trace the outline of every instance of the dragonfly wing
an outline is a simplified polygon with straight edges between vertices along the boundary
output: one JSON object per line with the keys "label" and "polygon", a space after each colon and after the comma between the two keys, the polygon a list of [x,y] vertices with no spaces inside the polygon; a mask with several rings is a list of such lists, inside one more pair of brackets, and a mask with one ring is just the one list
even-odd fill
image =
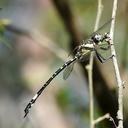
{"label": "dragonfly wing", "polygon": [[97,33],[98,33],[104,28],[108,25],[110,24],[113,19],[112,17],[110,20],[109,20],[105,23],[99,28],[91,34],[89,35],[87,39],[82,42],[85,43],[92,37]]}
{"label": "dragonfly wing", "polygon": [[111,52],[110,54],[110,46],[107,42],[103,41],[105,42],[101,42],[101,44],[99,44],[97,48],[96,47],[97,52],[103,56],[104,58],[108,58],[106,57],[110,56]]}
{"label": "dragonfly wing", "polygon": [[104,28],[108,25],[110,24],[113,19],[112,17],[111,19],[110,19],[106,22],[100,27],[89,36],[90,37],[91,37],[97,33],[98,33]]}
{"label": "dragonfly wing", "polygon": [[103,41],[99,46],[100,49],[105,50],[109,50],[110,49],[110,45],[109,42]]}
{"label": "dragonfly wing", "polygon": [[66,67],[63,73],[63,79],[66,80],[70,75],[73,69],[74,65],[74,63],[70,65],[71,66]]}

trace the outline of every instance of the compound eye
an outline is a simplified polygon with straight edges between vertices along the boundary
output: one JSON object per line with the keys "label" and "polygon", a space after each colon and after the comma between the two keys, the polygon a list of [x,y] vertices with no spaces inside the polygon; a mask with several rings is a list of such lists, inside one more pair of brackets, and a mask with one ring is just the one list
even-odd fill
{"label": "compound eye", "polygon": [[101,36],[100,35],[96,35],[95,38],[98,42],[99,41],[101,40]]}

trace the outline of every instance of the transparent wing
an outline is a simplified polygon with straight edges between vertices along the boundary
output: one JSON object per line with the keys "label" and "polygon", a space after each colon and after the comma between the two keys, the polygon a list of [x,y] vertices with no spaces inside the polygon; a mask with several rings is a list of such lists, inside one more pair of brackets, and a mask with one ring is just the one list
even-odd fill
{"label": "transparent wing", "polygon": [[98,45],[101,50],[109,50],[110,46],[109,42],[104,41],[98,44]]}
{"label": "transparent wing", "polygon": [[73,69],[74,65],[74,63],[69,66],[67,67],[66,68],[63,73],[63,79],[66,80],[70,75]]}
{"label": "transparent wing", "polygon": [[114,19],[112,18],[110,19],[99,28],[94,32],[91,34],[91,36],[98,32],[104,28],[109,24],[110,24],[110,22]]}
{"label": "transparent wing", "polygon": [[105,23],[99,28],[94,32],[88,36],[89,37],[81,42],[85,43],[93,36],[97,33],[98,33],[104,28],[108,25],[110,24],[110,22],[114,19],[112,18]]}
{"label": "transparent wing", "polygon": [[74,64],[79,60],[75,60],[71,65],[67,66],[63,72],[63,79],[66,80],[70,75],[73,70]]}
{"label": "transparent wing", "polygon": [[111,55],[110,50],[110,46],[107,42],[103,41],[105,42],[100,42],[102,43],[97,45],[99,46],[96,48],[97,52],[103,56],[105,58],[109,58],[107,57]]}

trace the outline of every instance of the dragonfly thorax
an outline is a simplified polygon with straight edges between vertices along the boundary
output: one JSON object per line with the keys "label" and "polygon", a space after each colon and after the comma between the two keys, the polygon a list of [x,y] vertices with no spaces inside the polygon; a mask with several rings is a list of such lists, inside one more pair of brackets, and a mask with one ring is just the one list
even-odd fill
{"label": "dragonfly thorax", "polygon": [[88,54],[92,51],[94,50],[94,46],[93,43],[85,43],[87,44],[83,44],[78,47],[77,52],[75,56],[80,60],[81,60]]}

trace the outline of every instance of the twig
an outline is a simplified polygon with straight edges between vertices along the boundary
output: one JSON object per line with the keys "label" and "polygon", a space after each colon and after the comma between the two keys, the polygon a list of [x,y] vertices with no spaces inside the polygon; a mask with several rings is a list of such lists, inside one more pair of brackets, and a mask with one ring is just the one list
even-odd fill
{"label": "twig", "polygon": [[95,120],[94,121],[94,125],[95,125],[106,119],[110,119],[110,114],[108,113],[100,117]]}
{"label": "twig", "polygon": [[115,128],[117,128],[117,126],[113,118],[110,116],[109,120],[114,124]]}
{"label": "twig", "polygon": [[98,0],[98,4],[97,13],[95,25],[94,30],[95,31],[98,29],[100,20],[101,18],[102,13],[103,9],[102,0]]}
{"label": "twig", "polygon": [[108,120],[111,121],[115,127],[116,128],[117,128],[117,126],[114,120],[110,115],[109,113],[106,114],[100,117],[95,120],[94,121],[94,125],[95,125],[106,119],[110,119]]}
{"label": "twig", "polygon": [[[92,52],[90,56],[89,64],[86,66],[88,73],[89,88],[89,92],[90,102],[90,128],[94,128],[94,122],[93,124],[94,120],[94,101],[93,96],[94,98],[93,93],[93,76],[92,71],[93,73],[93,67],[94,53]],[[103,8],[102,1],[103,0],[98,0],[98,4],[97,13],[95,25],[94,30],[95,32],[98,28],[99,24]]]}
{"label": "twig", "polygon": [[117,80],[118,92],[118,109],[117,114],[118,124],[118,128],[123,128],[123,86],[122,81],[120,75],[119,69],[116,56],[116,53],[113,41],[114,39],[114,34],[115,22],[117,7],[118,0],[114,0],[113,5],[112,17],[113,19],[111,23],[110,33],[111,41],[110,39],[111,49],[111,54],[113,55],[113,59],[111,60],[113,60],[113,64],[115,72],[116,80]]}

